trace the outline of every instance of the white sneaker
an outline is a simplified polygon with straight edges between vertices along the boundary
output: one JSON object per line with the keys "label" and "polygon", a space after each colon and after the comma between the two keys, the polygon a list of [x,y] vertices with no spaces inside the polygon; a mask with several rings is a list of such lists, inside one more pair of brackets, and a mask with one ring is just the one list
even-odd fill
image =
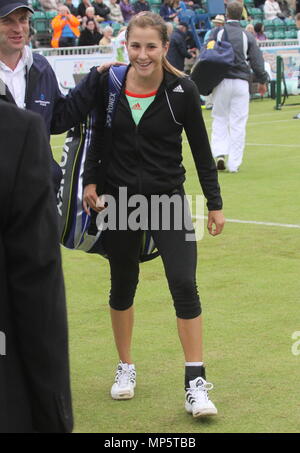
{"label": "white sneaker", "polygon": [[113,399],[120,400],[124,400],[133,398],[134,394],[134,389],[136,385],[136,375],[135,366],[132,364],[123,363],[120,361],[118,365],[115,378],[115,382],[112,386],[111,391],[111,395]]}
{"label": "white sneaker", "polygon": [[187,389],[186,394],[185,408],[187,412],[191,413],[195,418],[205,416],[217,415],[217,409],[208,396],[208,390],[211,390],[213,388],[213,384],[206,382],[202,377],[198,377],[190,382],[189,380],[190,388]]}

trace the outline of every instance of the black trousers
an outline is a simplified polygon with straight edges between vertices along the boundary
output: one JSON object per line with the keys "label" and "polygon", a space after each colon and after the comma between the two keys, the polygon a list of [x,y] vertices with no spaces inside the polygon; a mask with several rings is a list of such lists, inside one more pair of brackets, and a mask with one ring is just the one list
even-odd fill
{"label": "black trousers", "polygon": [[[170,208],[170,228],[163,230],[161,220],[158,229],[153,229],[151,225],[152,216],[149,203],[148,215],[149,229],[163,262],[165,273],[173,300],[177,317],[184,319],[192,319],[201,314],[201,307],[196,282],[197,249],[195,240],[191,241],[186,241],[186,234],[191,234],[193,230],[190,214],[188,210],[189,221],[188,228],[183,224],[181,229],[177,229],[175,217],[178,221],[178,206]],[[111,274],[110,306],[116,310],[125,310],[132,306],[139,278],[139,258],[144,231],[140,229],[135,232],[129,229],[123,230],[118,229],[114,230],[107,229],[103,234],[103,245],[109,259]],[[180,214],[183,218],[184,195],[183,188],[175,192],[182,200],[182,210]],[[128,217],[132,213],[133,209],[128,209]],[[159,211],[160,216],[164,209],[163,205]],[[168,197],[174,194],[173,191]]]}

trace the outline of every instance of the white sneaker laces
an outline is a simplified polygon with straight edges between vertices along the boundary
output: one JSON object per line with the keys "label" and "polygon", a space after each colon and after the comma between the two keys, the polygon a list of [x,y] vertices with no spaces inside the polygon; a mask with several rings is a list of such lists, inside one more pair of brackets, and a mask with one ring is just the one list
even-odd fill
{"label": "white sneaker laces", "polygon": [[123,366],[117,369],[115,380],[116,383],[121,386],[126,386],[129,384],[127,383],[132,383],[135,381],[135,377],[136,373],[134,369],[128,369],[126,366],[126,368]]}
{"label": "white sneaker laces", "polygon": [[213,389],[213,384],[208,382],[206,382],[202,384],[202,385],[190,388],[187,388],[188,393],[189,392],[196,398],[201,395],[201,396],[205,395],[208,400],[208,395],[207,393],[208,391]]}

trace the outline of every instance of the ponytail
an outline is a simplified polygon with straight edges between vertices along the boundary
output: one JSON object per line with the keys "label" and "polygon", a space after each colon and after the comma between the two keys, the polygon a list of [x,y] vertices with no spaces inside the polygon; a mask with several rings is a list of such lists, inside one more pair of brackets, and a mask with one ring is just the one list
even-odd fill
{"label": "ponytail", "polygon": [[164,56],[162,60],[162,65],[165,70],[171,73],[176,76],[181,78],[186,77],[186,74],[183,72],[174,67],[167,59],[165,56]]}

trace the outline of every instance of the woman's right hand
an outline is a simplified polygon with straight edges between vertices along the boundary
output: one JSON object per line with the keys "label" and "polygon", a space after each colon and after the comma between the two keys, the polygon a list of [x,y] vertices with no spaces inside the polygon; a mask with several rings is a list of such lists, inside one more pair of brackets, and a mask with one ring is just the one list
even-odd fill
{"label": "woman's right hand", "polygon": [[105,208],[105,204],[104,197],[98,197],[98,195],[96,191],[96,184],[90,184],[86,186],[85,186],[83,194],[83,207],[85,211],[89,216],[90,214],[90,209],[92,209],[96,211],[96,212],[100,212]]}

